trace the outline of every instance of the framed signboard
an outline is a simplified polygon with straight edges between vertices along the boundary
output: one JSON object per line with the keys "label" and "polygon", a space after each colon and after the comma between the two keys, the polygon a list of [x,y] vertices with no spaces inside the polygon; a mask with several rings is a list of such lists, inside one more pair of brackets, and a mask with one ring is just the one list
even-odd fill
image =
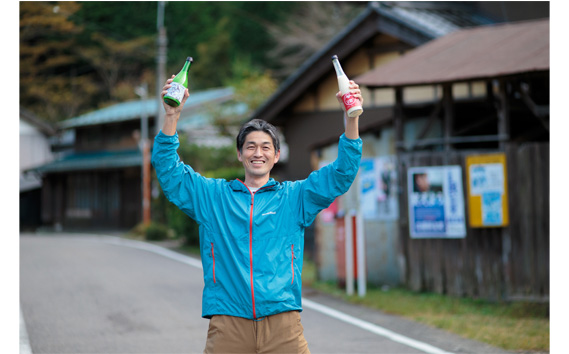
{"label": "framed signboard", "polygon": [[467,178],[468,192],[469,218],[469,223],[471,227],[501,227],[509,225],[508,195],[507,184],[506,155],[503,153],[475,155],[466,157]]}
{"label": "framed signboard", "polygon": [[461,238],[466,236],[464,203],[461,166],[429,166],[427,167],[414,167],[408,169],[408,197],[410,234],[412,238]]}

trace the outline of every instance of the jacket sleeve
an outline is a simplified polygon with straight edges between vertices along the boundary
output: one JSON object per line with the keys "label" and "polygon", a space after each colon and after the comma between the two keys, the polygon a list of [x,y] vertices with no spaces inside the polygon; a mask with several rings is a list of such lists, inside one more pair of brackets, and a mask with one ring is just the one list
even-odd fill
{"label": "jacket sleeve", "polygon": [[215,183],[214,181],[204,177],[182,162],[177,152],[179,145],[179,138],[177,133],[172,136],[164,135],[161,130],[155,138],[155,142],[153,148],[151,161],[156,173],[158,180],[163,191],[168,200],[177,206],[181,210],[199,223],[203,223],[212,200],[212,189],[210,185]]}
{"label": "jacket sleeve", "polygon": [[362,153],[362,141],[360,138],[354,140],[346,138],[344,134],[340,138],[338,148],[338,155],[336,160],[332,163],[323,167],[318,170],[311,173],[306,180],[303,181],[300,193],[300,222],[303,227],[309,226],[314,220],[317,214],[322,210],[326,208],[339,196],[347,192],[355,179],[358,172]]}

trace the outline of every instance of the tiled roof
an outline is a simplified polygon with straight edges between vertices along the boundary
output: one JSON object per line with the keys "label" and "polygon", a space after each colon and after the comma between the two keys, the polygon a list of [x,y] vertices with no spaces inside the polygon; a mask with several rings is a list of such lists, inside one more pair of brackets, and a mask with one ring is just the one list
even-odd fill
{"label": "tiled roof", "polygon": [[[112,123],[130,120],[139,119],[144,112],[149,116],[156,116],[159,101],[155,98],[145,100],[136,100],[120,103],[81,115],[64,121],[59,124],[60,128],[67,129],[81,126],[96,125],[108,123]],[[208,103],[212,103],[221,102],[232,98],[235,90],[231,87],[227,87],[194,92],[190,93],[191,97],[184,107],[183,113],[199,107]]]}

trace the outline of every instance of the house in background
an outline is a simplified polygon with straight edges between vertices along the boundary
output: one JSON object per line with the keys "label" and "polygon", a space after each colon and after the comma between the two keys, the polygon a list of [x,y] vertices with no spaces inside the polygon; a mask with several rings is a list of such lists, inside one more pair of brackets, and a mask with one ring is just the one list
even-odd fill
{"label": "house in background", "polygon": [[[550,20],[546,19],[505,23],[460,30],[430,42],[383,66],[357,77],[358,81],[370,89],[391,88],[395,90],[396,102],[393,111],[397,171],[400,183],[400,203],[399,238],[398,257],[401,261],[402,280],[410,289],[497,300],[521,299],[539,301],[549,298],[549,153]],[[415,198],[429,194],[416,193],[413,183],[414,171],[436,173],[451,168],[462,172],[453,179],[456,198],[445,191],[445,199],[458,211],[453,214],[445,205],[443,226],[447,228],[433,234],[433,214],[416,216],[415,212],[426,213],[434,208]],[[440,93],[432,102],[429,113],[405,100],[405,90],[427,86],[437,86]]]}
{"label": "house in background", "polygon": [[[267,120],[281,129],[289,145],[289,162],[274,165],[278,174],[289,180],[303,179],[322,163],[329,162],[335,158],[334,147],[343,131],[343,117],[334,93],[338,92],[338,84],[331,60],[332,55],[337,54],[347,76],[353,78],[398,58],[405,53],[423,44],[464,27],[470,27],[493,23],[492,19],[465,3],[427,2],[370,2],[365,10],[334,38],[308,60],[280,86],[278,90],[253,116]],[[384,156],[388,164],[395,157],[395,147],[392,127],[395,98],[392,88],[369,90],[361,86],[364,99],[364,114],[360,120],[360,133],[371,132],[375,138],[364,145],[364,156]],[[396,250],[398,246],[398,214],[392,210],[385,218],[366,226],[372,236],[368,236],[368,267],[375,270],[368,275],[369,282],[381,284],[398,284],[401,276]],[[327,218],[328,222],[318,223],[306,230],[306,250],[317,262],[319,279],[328,280],[337,279],[341,267],[336,256],[335,230],[343,227],[342,223]],[[407,100],[418,103],[431,101],[437,95],[433,87],[410,89],[406,94]],[[347,198],[338,198],[339,211],[348,209]],[[392,205],[390,209],[396,209],[397,205]]]}
{"label": "house in background", "polygon": [[[414,157],[436,156],[435,160],[421,160],[431,165],[442,164],[445,149],[500,149],[500,141],[496,139],[498,116],[505,112],[494,94],[494,88],[505,87],[483,79],[454,82],[450,87],[431,82],[421,85],[416,83],[397,89],[389,85],[361,85],[364,98],[364,113],[360,120],[360,132],[363,139],[363,166],[370,166],[370,161],[383,166],[386,187],[372,213],[364,221],[367,280],[376,285],[406,285],[413,289],[498,298],[512,298],[520,294],[520,286],[526,285],[526,294],[539,297],[548,292],[546,283],[530,285],[529,279],[548,276],[548,271],[537,270],[535,257],[530,265],[519,262],[532,270],[515,274],[498,263],[509,254],[508,247],[528,252],[525,246],[508,244],[513,240],[498,236],[500,228],[482,231],[483,236],[467,251],[457,254],[456,244],[465,246],[479,234],[468,230],[467,240],[435,240],[420,243],[427,240],[409,240],[408,215],[406,196],[406,166],[418,166],[419,160],[404,160],[412,165],[401,166],[401,149],[415,149]],[[367,9],[320,51],[306,61],[254,115],[264,118],[281,128],[290,146],[290,162],[279,167],[286,179],[305,178],[311,171],[336,158],[338,136],[343,132],[342,117],[334,95],[338,88],[330,57],[337,53],[348,77],[357,78],[404,58],[406,54],[433,41],[464,29],[522,19],[549,18],[549,3],[539,2],[511,3],[489,4],[485,2],[372,2]],[[307,229],[306,240],[307,253],[311,251],[317,263],[318,277],[323,280],[343,280],[343,214],[362,207],[361,190],[367,187],[360,175],[348,193],[319,215],[311,232]],[[515,109],[510,110],[513,135],[509,137],[521,142],[531,126],[538,126],[533,139],[548,140],[548,133],[523,102],[524,92],[506,90],[515,96]],[[455,103],[462,103],[454,113],[468,117],[452,128],[452,135],[462,136],[463,140],[443,140],[448,129],[442,117],[449,115],[454,104],[448,104],[450,96]],[[546,81],[539,79],[534,84],[530,98],[537,106],[548,105],[548,90],[541,96],[538,89],[547,87]],[[500,281],[500,277],[516,280],[517,288]],[[533,244],[541,235],[525,235],[528,244]],[[489,63],[499,61],[489,52],[485,59]],[[477,137],[469,141],[464,135],[488,135],[484,138]],[[413,62],[417,67],[409,68],[421,72],[422,62]],[[451,276],[443,270],[450,270],[461,269]],[[464,266],[460,269],[455,262],[462,262]],[[446,107],[442,98],[447,96]],[[482,101],[490,104],[478,105]]]}
{"label": "house in background", "polygon": [[25,171],[47,163],[54,159],[54,155],[50,148],[50,140],[56,133],[55,129],[51,124],[46,123],[24,108],[20,107],[19,159],[20,213],[20,230],[34,230],[41,225],[41,192],[42,182],[40,176],[35,173]]}
{"label": "house in background", "polygon": [[[148,131],[154,132],[158,102],[156,98],[121,103],[98,110],[62,122],[58,125],[60,140],[53,144],[52,148],[59,150],[59,157],[53,161],[34,168],[34,172],[42,176],[41,221],[43,227],[67,230],[127,230],[142,222],[142,185],[141,116],[146,115],[148,119]],[[220,88],[191,93],[193,98],[186,103],[180,119],[180,127],[186,126],[188,130],[201,129],[212,124],[210,116],[203,113],[230,100],[233,96],[233,88]],[[215,137],[202,134],[199,138],[215,145],[219,143]],[[149,136],[151,144],[154,136]],[[211,129],[213,136],[217,132]]]}

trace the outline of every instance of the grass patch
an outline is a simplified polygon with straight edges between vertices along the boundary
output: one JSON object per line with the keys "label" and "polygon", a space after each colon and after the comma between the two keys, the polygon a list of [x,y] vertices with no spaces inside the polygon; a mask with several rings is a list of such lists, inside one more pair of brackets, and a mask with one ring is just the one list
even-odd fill
{"label": "grass patch", "polygon": [[507,350],[518,351],[548,352],[550,339],[549,320],[549,303],[505,302],[492,302],[481,300],[451,297],[432,293],[418,293],[400,288],[390,288],[389,290],[368,286],[366,297],[361,298],[356,295],[347,296],[344,289],[339,289],[335,283],[320,282],[316,280],[316,270],[312,262],[305,259],[303,273],[303,282],[305,286],[342,298],[347,301],[380,310],[386,313],[397,315],[460,335],[467,338],[487,343]]}

